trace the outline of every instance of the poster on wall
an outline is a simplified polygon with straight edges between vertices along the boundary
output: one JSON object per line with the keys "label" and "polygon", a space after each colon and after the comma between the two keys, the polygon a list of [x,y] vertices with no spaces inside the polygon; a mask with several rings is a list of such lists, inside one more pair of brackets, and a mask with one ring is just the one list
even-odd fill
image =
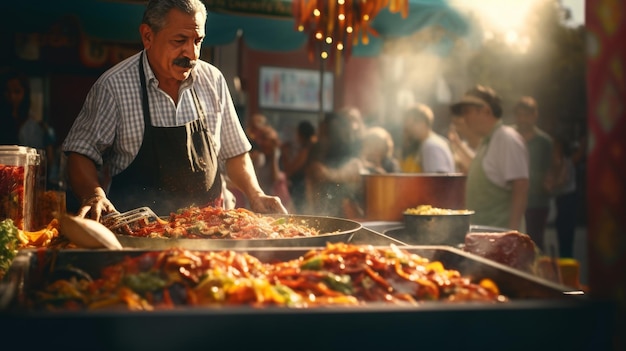
{"label": "poster on wall", "polygon": [[[310,111],[320,111],[320,72],[315,70],[297,69],[273,67],[266,66],[260,68],[259,79],[259,104],[260,108],[287,110]],[[322,93],[322,100],[324,111],[329,112],[333,110],[333,74],[330,72],[324,72]]]}

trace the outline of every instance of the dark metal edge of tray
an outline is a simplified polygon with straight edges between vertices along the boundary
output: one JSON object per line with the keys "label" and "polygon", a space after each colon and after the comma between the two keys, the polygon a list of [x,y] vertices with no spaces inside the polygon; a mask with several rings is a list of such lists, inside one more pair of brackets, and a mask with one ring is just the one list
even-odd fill
{"label": "dark metal edge of tray", "polygon": [[437,249],[441,252],[448,252],[460,257],[468,258],[465,262],[469,262],[475,264],[480,264],[486,267],[490,267],[506,274],[517,277],[527,282],[531,282],[553,290],[558,291],[567,296],[582,297],[587,297],[584,291],[548,280],[524,271],[514,268],[475,254],[467,252],[461,249],[450,246],[438,245],[409,245],[402,248],[410,251],[413,249],[419,250],[428,249]]}
{"label": "dark metal edge of tray", "polygon": [[[476,279],[489,278],[495,281],[504,295],[512,297],[509,303],[521,301],[546,299],[553,301],[586,298],[584,292],[543,279],[453,247],[436,245],[426,246],[416,246],[406,245],[401,249],[418,254],[430,259],[444,261],[445,268],[459,270],[462,274],[471,276]],[[78,262],[80,268],[92,274],[105,265],[119,262],[121,257],[134,256],[158,250],[135,249],[118,251],[100,250],[69,249],[67,250],[47,250],[45,259],[55,258],[55,263],[64,266],[72,266],[72,262]],[[4,310],[11,306],[17,296],[28,294],[23,289],[27,289],[29,284],[29,274],[33,274],[33,262],[44,256],[40,255],[36,250],[24,250],[19,253],[9,271],[0,291],[0,311]],[[322,249],[318,247],[290,247],[280,248],[261,247],[257,248],[237,248],[232,251],[246,252],[265,262],[293,259],[298,257],[311,250]],[[389,244],[371,246],[388,248]],[[93,267],[85,266],[86,261]],[[58,257],[62,258],[59,263]]]}

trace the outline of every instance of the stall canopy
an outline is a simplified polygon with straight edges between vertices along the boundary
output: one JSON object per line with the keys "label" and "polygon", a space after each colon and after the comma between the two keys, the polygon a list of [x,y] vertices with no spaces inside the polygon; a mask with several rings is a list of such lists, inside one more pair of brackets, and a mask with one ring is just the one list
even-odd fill
{"label": "stall canopy", "polygon": [[[23,33],[46,32],[61,19],[74,18],[85,35],[95,40],[122,42],[136,42],[140,40],[138,30],[145,4],[143,0],[65,0],[61,1],[39,0],[1,2],[0,7],[0,29],[4,32],[19,32]],[[291,13],[291,0],[263,0],[229,1],[204,0],[210,12],[207,20],[205,45],[210,46],[224,45],[233,42],[239,34],[251,49],[266,51],[291,51],[300,49],[305,45],[306,35],[296,30]],[[353,56],[374,56],[380,53],[385,38],[408,36],[428,27],[437,26],[445,30],[446,36],[432,44],[435,50],[444,51],[454,39],[466,36],[469,32],[469,25],[465,18],[450,6],[447,0],[409,0],[410,7],[408,17],[403,19],[400,14],[383,9],[372,23],[372,27],[379,33],[379,37],[371,37],[368,45],[358,45],[353,48]]]}

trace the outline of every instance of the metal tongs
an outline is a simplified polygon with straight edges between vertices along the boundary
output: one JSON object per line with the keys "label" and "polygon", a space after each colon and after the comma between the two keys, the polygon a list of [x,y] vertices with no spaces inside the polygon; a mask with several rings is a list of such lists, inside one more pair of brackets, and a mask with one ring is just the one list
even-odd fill
{"label": "metal tongs", "polygon": [[151,208],[147,207],[140,207],[135,209],[120,213],[121,212],[112,212],[102,217],[101,222],[104,225],[112,231],[122,228],[127,232],[130,231],[130,224],[142,221],[147,224],[156,221],[162,222],[159,216],[155,214]]}

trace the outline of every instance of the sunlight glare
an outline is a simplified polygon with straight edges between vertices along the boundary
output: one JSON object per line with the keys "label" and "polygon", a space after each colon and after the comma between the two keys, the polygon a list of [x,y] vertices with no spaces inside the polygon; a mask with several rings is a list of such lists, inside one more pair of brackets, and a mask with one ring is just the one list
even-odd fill
{"label": "sunlight glare", "polygon": [[487,28],[491,28],[496,31],[500,32],[512,30],[523,31],[521,27],[529,11],[536,2],[542,0],[481,0],[475,1],[455,0],[451,2],[456,6],[461,7],[471,11],[483,21],[483,25]]}
{"label": "sunlight glare", "polygon": [[517,32],[513,30],[508,30],[506,33],[505,39],[508,44],[514,44],[518,41],[519,37]]}

